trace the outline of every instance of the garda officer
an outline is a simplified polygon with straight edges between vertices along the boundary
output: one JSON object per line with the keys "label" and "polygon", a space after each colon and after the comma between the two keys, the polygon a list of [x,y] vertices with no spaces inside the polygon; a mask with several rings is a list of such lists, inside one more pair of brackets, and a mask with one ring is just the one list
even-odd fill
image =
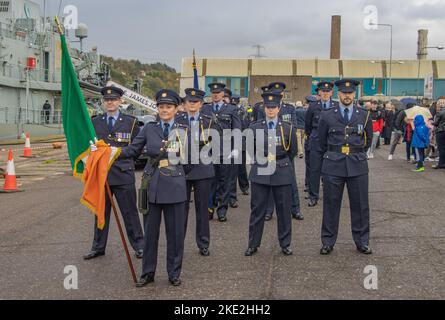
{"label": "garda officer", "polygon": [[[243,136],[242,154],[241,152],[242,160],[242,164],[234,164],[234,168],[235,172],[231,185],[229,203],[230,206],[235,208],[238,207],[237,198],[237,180],[243,195],[248,195],[249,183],[247,174],[246,163],[246,152],[245,139]],[[250,123],[247,112],[244,107],[240,103],[240,97],[237,95],[233,95],[231,99],[230,103],[236,107],[236,111],[241,122],[241,131],[248,129]]]}
{"label": "garda officer", "polygon": [[[246,166],[246,151],[245,140],[243,137],[242,163],[242,164],[237,165],[238,167],[237,175],[238,181],[241,191],[245,195],[249,195],[248,188],[249,190],[249,184]],[[240,104],[240,96],[234,95],[231,100],[231,103],[237,107],[238,116],[241,122],[241,130],[243,131],[249,128],[250,122],[249,114],[245,107]],[[235,195],[236,193],[236,180],[234,185],[235,189]]]}
{"label": "garda officer", "polygon": [[[304,148],[305,156],[305,188],[304,192],[309,192],[310,171],[310,159],[309,140],[305,133]],[[314,96],[310,95],[305,97],[306,102],[308,106],[304,108],[306,108],[306,112],[307,114],[307,109],[310,104],[319,101]]]}
{"label": "garda officer", "polygon": [[310,104],[306,115],[305,124],[305,133],[307,137],[309,137],[309,158],[310,163],[309,180],[309,199],[308,206],[312,207],[317,205],[319,199],[319,195],[321,172],[321,168],[323,160],[323,154],[320,148],[318,133],[318,128],[320,116],[321,113],[331,108],[338,106],[338,103],[332,100],[333,84],[329,82],[321,81],[317,87],[320,98],[317,102]]}
{"label": "garda officer", "polygon": [[[190,134],[191,142],[188,157],[191,168],[186,176],[187,186],[187,195],[185,225],[185,232],[187,229],[187,225],[192,187],[194,191],[194,198],[196,218],[196,241],[200,254],[204,256],[209,256],[209,248],[210,236],[208,210],[207,206],[210,193],[210,188],[215,175],[214,172],[213,164],[203,164],[200,157],[201,150],[209,141],[209,131],[215,124],[212,118],[201,113],[200,110],[202,108],[205,92],[197,89],[189,88],[185,90],[186,95],[184,99],[185,112],[181,113],[176,116],[176,122],[190,127]],[[192,157],[196,157],[193,162]]]}
{"label": "garda officer", "polygon": [[185,145],[188,141],[188,127],[174,121],[178,106],[181,102],[179,95],[172,90],[162,89],[156,95],[156,100],[160,121],[148,123],[130,145],[122,149],[120,158],[132,158],[140,155],[145,145],[146,152],[150,159],[145,166],[143,175],[150,180],[148,188],[148,214],[144,215],[144,228],[145,232],[144,243],[144,252],[142,264],[142,274],[137,286],[141,287],[154,281],[157,262],[159,233],[160,233],[161,216],[163,212],[166,233],[167,247],[167,271],[171,285],[177,286],[181,284],[180,276],[182,265],[184,246],[185,207],[187,198],[185,172],[182,164],[172,160],[173,156],[180,156],[184,158]]}
{"label": "garda officer", "polygon": [[[255,103],[252,109],[251,120],[250,118],[251,122],[255,122],[255,121],[259,120],[260,113],[261,114],[262,114],[264,118],[264,109],[263,102],[262,100],[256,103]],[[265,93],[269,91],[269,85],[267,85],[261,87],[262,93]]]}
{"label": "garda officer", "polygon": [[[230,180],[229,185],[230,183],[229,198],[229,206],[232,208],[237,208],[238,204],[236,192],[236,183],[238,172],[238,165],[234,164],[231,168]],[[236,107],[238,106],[233,103],[232,102],[232,92],[229,88],[224,88],[224,93],[223,102],[228,105],[231,105]],[[236,110],[239,118],[239,115],[240,117],[237,107]],[[235,189],[234,190],[233,185],[235,185]],[[241,117],[240,120],[241,122]]]}
{"label": "garda officer", "polygon": [[[291,105],[283,102],[284,92],[286,88],[286,84],[281,82],[274,82],[269,84],[268,88],[268,92],[275,92],[280,94],[282,98],[280,105],[279,118],[292,124],[293,128],[297,128],[297,120],[295,108]],[[300,205],[298,189],[296,180],[295,171],[293,175],[292,192],[292,203],[290,212],[293,218],[299,220],[303,220],[304,217],[300,210]],[[271,220],[273,212],[274,206],[273,197],[270,193],[268,205],[266,211],[266,221]],[[263,107],[259,114],[259,119],[265,119],[265,111]],[[293,158],[291,163],[295,168]]]}
{"label": "garda officer", "polygon": [[323,218],[321,234],[322,246],[320,253],[324,255],[332,251],[337,238],[343,192],[345,183],[348,191],[351,216],[351,226],[353,239],[359,252],[366,254],[373,253],[369,247],[369,222],[368,167],[366,152],[370,147],[372,134],[372,122],[369,118],[369,113],[354,104],[355,91],[358,81],[347,79],[343,79],[335,82],[339,92],[340,105],[331,108],[321,114],[318,131],[321,150],[324,154],[323,158],[322,172],[324,179],[323,194],[324,198],[323,205]]}
{"label": "garda officer", "polygon": [[[260,245],[265,221],[266,208],[268,200],[268,195],[272,193],[277,210],[278,237],[282,252],[286,255],[292,255],[292,250],[290,249],[292,221],[289,214],[291,206],[292,198],[291,194],[294,174],[294,168],[291,162],[294,158],[297,152],[296,134],[295,129],[290,122],[281,120],[278,115],[280,110],[281,102],[281,94],[276,92],[268,92],[263,95],[266,118],[253,123],[250,126],[255,138],[255,148],[261,148],[261,146],[266,146],[267,150],[256,150],[252,158],[256,157],[250,172],[251,188],[251,213],[249,229],[249,243],[245,255],[250,256],[254,254]],[[276,169],[272,172],[259,172],[265,169],[273,163]],[[268,159],[264,162],[257,158],[257,154],[263,154]],[[275,139],[275,148],[271,148],[274,144],[271,144],[270,139]]]}
{"label": "garda officer", "polygon": [[240,150],[223,150],[225,144],[232,146],[233,142],[231,134],[223,134],[222,130],[232,130],[236,129],[241,130],[241,123],[236,111],[236,107],[232,105],[223,102],[225,84],[221,83],[212,83],[208,85],[212,94],[212,103],[205,104],[201,110],[202,113],[211,117],[216,117],[220,128],[220,138],[219,163],[214,164],[215,173],[215,177],[212,184],[211,193],[209,201],[209,219],[213,219],[214,209],[217,206],[217,215],[220,222],[227,222],[227,213],[229,202],[230,182],[233,181],[233,176],[236,170],[232,170],[231,160],[239,154]]}
{"label": "garda officer", "polygon": [[[143,252],[143,234],[136,202],[135,178],[134,171],[135,167],[133,158],[127,159],[119,159],[115,161],[109,171],[107,179],[111,192],[115,197],[119,206],[122,215],[129,240],[137,258],[142,258]],[[112,87],[104,87],[101,91],[107,113],[94,117],[92,121],[98,139],[102,139],[111,146],[120,147],[130,144],[139,131],[136,118],[119,112],[119,107],[122,102],[123,89]],[[97,228],[97,218],[95,222],[94,237],[91,251],[83,257],[86,260],[92,259],[105,254],[110,222],[111,205],[107,195],[106,197],[105,218],[105,226],[102,231]]]}
{"label": "garda officer", "polygon": [[226,88],[224,88],[224,91],[223,102],[227,104],[231,104],[232,95],[232,91],[230,89]]}

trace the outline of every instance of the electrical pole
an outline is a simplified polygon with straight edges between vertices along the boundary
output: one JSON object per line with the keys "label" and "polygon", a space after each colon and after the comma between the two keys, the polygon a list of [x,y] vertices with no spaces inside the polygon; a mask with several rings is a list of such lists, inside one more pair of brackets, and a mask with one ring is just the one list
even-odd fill
{"label": "electrical pole", "polygon": [[261,54],[261,50],[264,49],[265,49],[265,47],[259,44],[255,44],[257,45],[254,45],[251,47],[256,49],[256,54],[250,55],[253,56],[255,58],[261,58],[265,57],[265,56]]}

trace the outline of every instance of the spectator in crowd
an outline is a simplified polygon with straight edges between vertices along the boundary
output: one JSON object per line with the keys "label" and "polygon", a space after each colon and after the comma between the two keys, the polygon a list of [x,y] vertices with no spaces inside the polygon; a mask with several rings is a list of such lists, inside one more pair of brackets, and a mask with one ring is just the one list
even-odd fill
{"label": "spectator in crowd", "polygon": [[384,125],[383,129],[382,136],[384,139],[384,144],[386,145],[390,145],[391,137],[394,128],[395,114],[395,109],[393,104],[389,102],[385,104],[384,117]]}
{"label": "spectator in crowd", "polygon": [[377,100],[373,100],[371,103],[367,102],[365,105],[370,112],[370,118],[368,119],[372,120],[373,130],[372,144],[370,149],[368,151],[368,158],[370,159],[374,158],[374,152],[376,148],[379,138],[380,140],[380,135],[382,131],[384,123],[382,112],[378,109],[378,104]]}
{"label": "spectator in crowd", "polygon": [[[412,141],[412,137],[413,133],[412,127],[410,124],[410,120],[409,122],[406,118],[406,114],[405,113],[404,124],[404,129],[403,140],[406,144],[406,157],[408,162],[413,161],[411,162],[416,163],[416,155],[414,150],[411,145]],[[409,109],[415,106],[415,104],[410,102],[411,103],[407,103],[406,108],[407,109]]]}
{"label": "spectator in crowd", "polygon": [[418,115],[414,118],[414,122],[411,122],[411,126],[413,130],[412,138],[411,141],[411,145],[415,150],[417,161],[417,167],[413,171],[417,172],[421,172],[425,170],[424,163],[425,155],[425,151],[428,147],[430,138],[429,133],[429,129],[426,124],[423,115]]}
{"label": "spectator in crowd", "polygon": [[432,116],[432,118],[427,121],[427,125],[430,129],[430,144],[429,148],[425,151],[425,155],[426,155],[425,161],[438,161],[438,154],[436,137],[436,133],[433,126],[434,118],[436,114],[436,102],[433,102],[429,108],[429,110]]}
{"label": "spectator in crowd", "polygon": [[435,129],[434,129],[436,137],[437,145],[439,153],[439,161],[437,165],[433,166],[434,169],[445,169],[445,96],[441,96],[438,100],[436,104],[437,110],[434,120],[433,124]]}

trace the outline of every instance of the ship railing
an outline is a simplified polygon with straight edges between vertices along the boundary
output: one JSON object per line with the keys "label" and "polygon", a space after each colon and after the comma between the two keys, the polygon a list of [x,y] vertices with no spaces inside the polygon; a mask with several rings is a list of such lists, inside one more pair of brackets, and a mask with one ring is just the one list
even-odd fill
{"label": "ship railing", "polygon": [[29,30],[16,26],[2,22],[0,22],[0,36],[11,39],[23,41],[41,47],[45,47],[50,46],[50,32],[43,33]]}
{"label": "ship railing", "polygon": [[41,108],[29,108],[27,109],[24,107],[13,108],[9,107],[0,107],[0,124],[24,124],[47,125],[60,125],[62,122],[62,115],[61,110],[51,110],[47,112]]}
{"label": "ship railing", "polygon": [[[25,83],[27,78],[26,71],[26,65],[22,64],[15,64],[4,62],[0,64],[0,75],[8,78],[12,78],[18,80],[23,83]],[[50,71],[49,69],[41,68],[34,68],[36,69],[29,70],[30,82],[40,81],[41,82],[55,83],[60,82],[60,71]]]}

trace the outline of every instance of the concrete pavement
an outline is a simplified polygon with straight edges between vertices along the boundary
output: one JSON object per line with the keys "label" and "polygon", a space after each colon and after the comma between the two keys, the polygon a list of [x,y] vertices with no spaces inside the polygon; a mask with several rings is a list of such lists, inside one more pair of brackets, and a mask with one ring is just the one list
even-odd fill
{"label": "concrete pavement", "polygon": [[[387,147],[381,147],[370,162],[371,246],[375,254],[366,257],[356,252],[350,230],[349,203],[343,202],[339,239],[331,256],[319,256],[322,203],[314,208],[308,208],[303,195],[304,160],[296,160],[298,181],[305,221],[293,221],[293,256],[285,256],[280,252],[276,232],[276,217],[266,225],[261,248],[253,257],[243,257],[247,245],[250,197],[239,195],[240,208],[229,210],[227,223],[211,222],[210,257],[200,257],[194,241],[194,211],[190,213],[182,275],[183,284],[179,287],[169,286],[165,266],[166,249],[164,229],[162,225],[156,278],[154,283],[140,289],[134,288],[113,217],[106,256],[85,262],[81,256],[90,249],[93,232],[93,217],[79,202],[82,184],[70,176],[49,176],[45,179],[28,185],[25,192],[14,194],[0,194],[0,299],[312,299],[445,299],[445,218],[444,207],[445,170],[440,171],[428,169],[423,173],[411,173],[412,165],[403,160],[401,146],[393,162],[387,161]],[[71,264],[78,268],[79,284],[77,290],[64,290],[64,267]],[[378,272],[378,290],[365,290],[363,283],[366,276],[363,269],[368,265],[376,265]],[[140,260],[133,259],[138,276],[140,272]],[[347,191],[343,197],[347,201]]]}

